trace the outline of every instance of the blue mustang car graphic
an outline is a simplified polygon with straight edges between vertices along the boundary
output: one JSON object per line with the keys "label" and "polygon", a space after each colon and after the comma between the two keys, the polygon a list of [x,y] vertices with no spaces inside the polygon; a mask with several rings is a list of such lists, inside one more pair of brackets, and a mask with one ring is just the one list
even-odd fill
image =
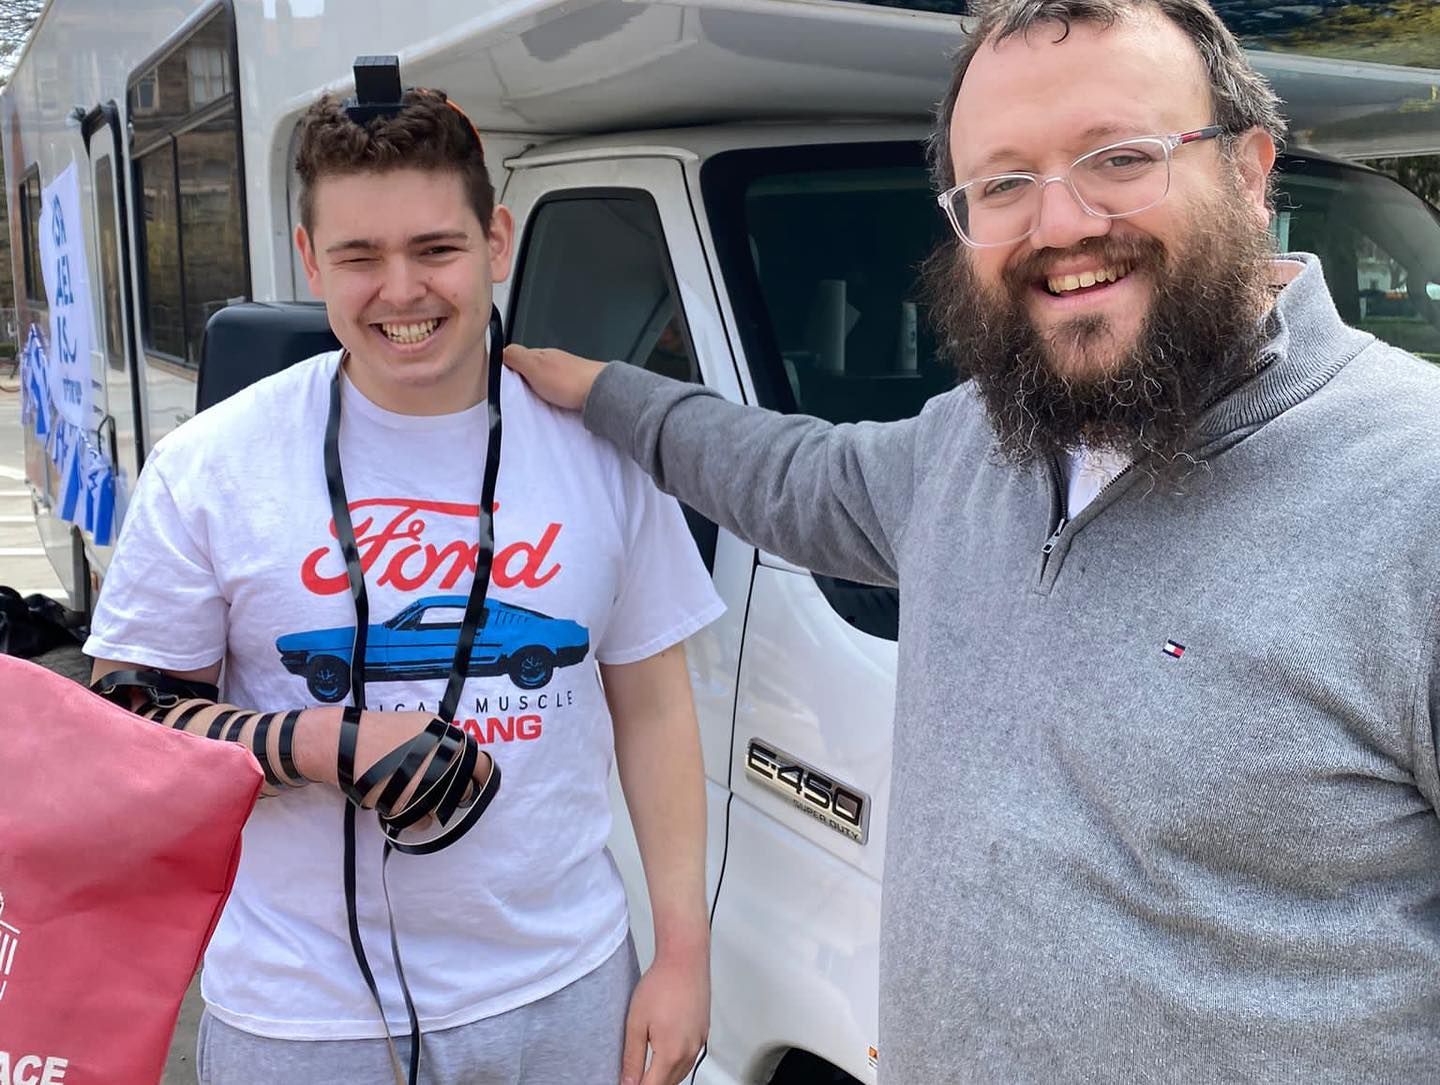
{"label": "blue mustang car graphic", "polygon": [[[556,668],[582,663],[589,651],[588,630],[574,621],[554,618],[533,610],[492,600],[486,604],[476,633],[468,671],[471,676],[508,674],[515,686],[529,691],[548,685]],[[419,599],[382,624],[369,626],[364,664],[367,681],[447,679],[451,668],[467,600],[461,595],[441,595]],[[349,693],[355,626],[306,631],[284,635],[275,642],[284,668],[305,679],[310,692],[321,703],[341,702]]]}

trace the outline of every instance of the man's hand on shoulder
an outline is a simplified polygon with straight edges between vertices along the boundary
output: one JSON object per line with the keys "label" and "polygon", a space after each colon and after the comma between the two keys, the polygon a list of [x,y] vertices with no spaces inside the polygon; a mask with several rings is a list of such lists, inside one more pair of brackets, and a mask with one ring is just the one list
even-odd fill
{"label": "man's hand on shoulder", "polygon": [[594,383],[605,367],[605,363],[583,358],[557,349],[533,349],[513,343],[504,349],[504,364],[521,376],[538,396],[553,405],[565,409],[578,411],[582,409]]}

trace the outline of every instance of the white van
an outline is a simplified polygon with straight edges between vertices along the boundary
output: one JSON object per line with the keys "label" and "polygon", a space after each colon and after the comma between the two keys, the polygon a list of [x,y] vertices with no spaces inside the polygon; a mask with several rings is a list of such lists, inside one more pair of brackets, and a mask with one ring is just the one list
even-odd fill
{"label": "white van", "polygon": [[[904,418],[954,382],[917,305],[914,268],[946,230],[924,168],[923,139],[964,23],[950,14],[826,0],[497,0],[478,15],[469,0],[441,0],[419,7],[370,1],[246,0],[195,6],[135,1],[122,29],[99,0],[55,0],[0,104],[8,181],[19,208],[70,159],[86,163],[96,226],[90,248],[98,327],[114,329],[97,348],[96,372],[117,439],[116,463],[130,479],[153,440],[192,412],[209,311],[235,298],[258,302],[254,335],[313,336],[278,365],[319,350],[325,322],[307,301],[290,246],[295,188],[289,165],[296,118],[322,87],[344,92],[355,55],[400,52],[405,82],[447,88],[485,131],[498,190],[519,224],[517,269],[497,296],[513,340],[624,361],[711,386],[730,399],[841,420]],[[691,515],[691,529],[729,610],[688,645],[707,777],[714,995],[710,1044],[692,1080],[717,1085],[875,1081],[878,924],[890,778],[898,607],[896,593],[810,574]],[[1257,54],[1289,103],[1299,146],[1282,158],[1276,242],[1320,254],[1342,315],[1386,339],[1440,363],[1440,216],[1397,183],[1342,157],[1440,150],[1440,116],[1411,109],[1440,77],[1436,71]],[[258,350],[233,351],[217,333],[201,390],[203,404],[262,374]],[[641,954],[649,950],[648,904],[634,843],[621,805],[612,847],[627,880]],[[82,540],[72,590],[80,601],[106,555]],[[32,452],[32,483],[41,512],[53,498],[42,457]],[[69,564],[71,532],[53,522],[46,530]],[[63,113],[79,103],[85,118],[67,129]],[[27,248],[20,246],[16,284],[25,283]],[[34,218],[17,218],[11,233],[24,238]]]}

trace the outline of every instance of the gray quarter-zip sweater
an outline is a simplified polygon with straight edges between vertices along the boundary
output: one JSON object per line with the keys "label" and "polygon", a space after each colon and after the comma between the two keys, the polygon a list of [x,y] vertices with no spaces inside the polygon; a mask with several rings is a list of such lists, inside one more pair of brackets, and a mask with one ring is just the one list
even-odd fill
{"label": "gray quarter-zip sweater", "polygon": [[1340,322],[1313,257],[1275,303],[1268,365],[1205,416],[1193,451],[1202,462],[1177,489],[1127,472],[1045,545],[1062,517],[1061,483],[1054,467],[1014,468],[997,458],[987,417],[968,386],[936,398],[910,421],[838,426],[746,408],[627,366],[609,365],[586,403],[586,424],[628,450],[667,489],[739,535],[819,572],[901,587],[897,713],[881,929],[881,1081],[893,1085],[993,1082],[1440,1082],[1440,824],[1435,732],[1437,591],[1440,587],[1440,373]]}

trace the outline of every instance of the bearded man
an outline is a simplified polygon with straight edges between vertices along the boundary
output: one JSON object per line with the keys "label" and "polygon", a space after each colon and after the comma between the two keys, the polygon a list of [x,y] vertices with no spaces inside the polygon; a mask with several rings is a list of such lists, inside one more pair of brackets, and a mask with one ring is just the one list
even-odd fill
{"label": "bearded man", "polygon": [[1314,256],[1268,256],[1268,184],[1281,124],[1276,101],[1205,0],[985,0],[940,112],[934,145],[941,204],[958,237],[927,266],[931,309],[967,381],[903,422],[838,426],[738,406],[633,368],[515,347],[506,358],[546,400],[583,411],[587,426],[625,448],[668,490],[747,540],[817,571],[900,588],[898,689],[880,946],[882,1083],[1279,1080],[1353,1082],[1433,1079],[1440,1035],[1440,784],[1435,739],[1440,558],[1429,522],[1440,494],[1440,378],[1426,364],[1341,323]]}

